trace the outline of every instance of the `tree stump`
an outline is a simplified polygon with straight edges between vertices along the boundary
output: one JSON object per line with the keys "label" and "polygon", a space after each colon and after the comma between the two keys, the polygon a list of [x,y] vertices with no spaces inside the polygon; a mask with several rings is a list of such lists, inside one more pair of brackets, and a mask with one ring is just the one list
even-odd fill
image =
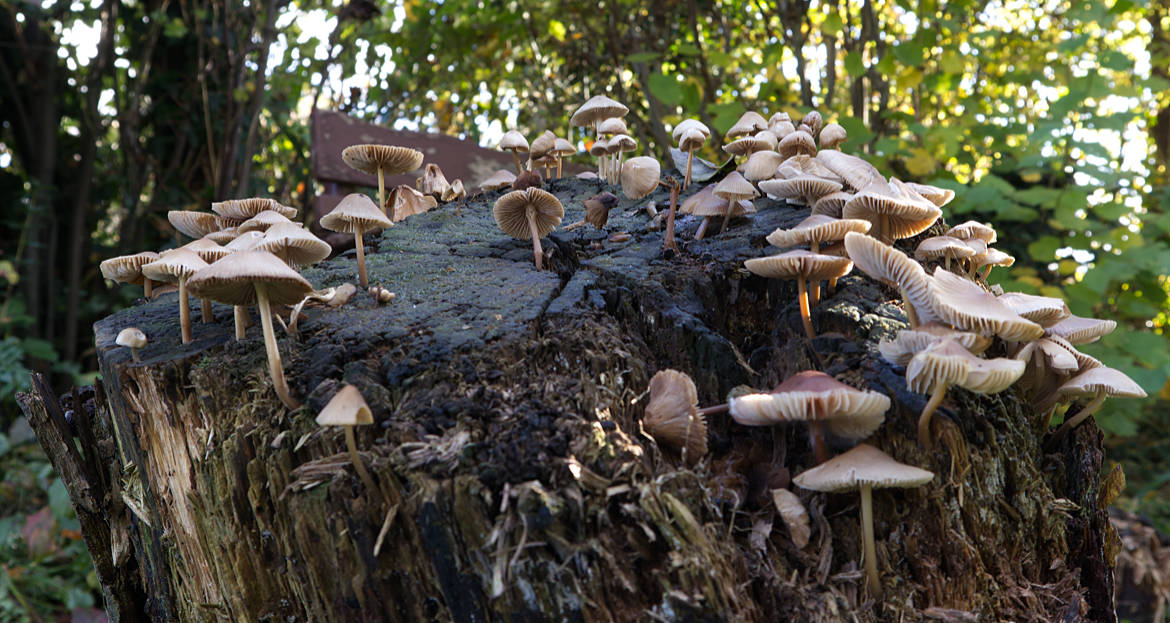
{"label": "tree stump", "polygon": [[[214,324],[196,324],[192,344],[180,345],[174,294],[119,312],[94,325],[105,395],[90,418],[74,418],[75,442],[47,389],[22,396],[22,403],[73,497],[105,590],[112,621],[645,621],[649,620],[836,621],[1113,620],[1110,562],[1117,548],[1103,506],[1101,433],[1089,422],[1047,454],[1041,417],[1008,392],[988,398],[953,389],[934,419],[939,442],[931,455],[916,445],[915,419],[927,398],[907,391],[902,371],[879,358],[876,343],[906,325],[896,294],[855,271],[812,311],[818,338],[804,338],[793,283],[758,278],[743,269],[743,260],[765,254],[767,233],[803,220],[809,209],[761,198],[757,214],[699,242],[689,242],[699,220],[679,217],[680,255],[662,257],[662,235],[628,199],[612,210],[608,228],[632,233],[629,241],[613,242],[591,226],[547,236],[548,271],[534,270],[530,243],[500,233],[490,214],[495,192],[468,199],[460,214],[447,204],[370,238],[369,281],[397,293],[394,303],[379,306],[363,292],[341,309],[308,309],[296,335],[279,337],[290,387],[306,406],[289,412],[272,392],[258,326],[234,342],[231,308],[216,304]],[[687,371],[698,384],[701,405],[717,404],[739,384],[766,389],[801,369],[821,369],[854,386],[887,393],[894,404],[871,444],[937,475],[927,487],[874,493],[875,533],[885,596],[871,600],[862,585],[857,496],[813,493],[790,486],[790,478],[813,464],[806,436],[795,428],[746,429],[721,416],[709,417],[709,455],[690,467],[642,433],[640,424],[649,377],[664,367]],[[359,387],[377,423],[357,431],[361,456],[381,491],[367,491],[348,460],[341,431],[317,428],[313,418],[343,382]],[[774,510],[769,489],[793,488],[811,517],[811,541],[799,549]],[[547,184],[566,206],[566,223],[582,218],[582,201],[602,189],[598,182],[573,179]],[[354,260],[344,255],[303,272],[318,289],[356,280]],[[138,364],[113,339],[125,326],[139,326],[151,339]],[[665,190],[651,197],[665,208]]]}

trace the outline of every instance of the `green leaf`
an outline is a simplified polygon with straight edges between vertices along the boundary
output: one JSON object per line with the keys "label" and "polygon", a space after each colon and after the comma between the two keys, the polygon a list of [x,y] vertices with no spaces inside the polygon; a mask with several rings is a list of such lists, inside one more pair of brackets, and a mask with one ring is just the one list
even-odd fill
{"label": "green leaf", "polygon": [[681,104],[683,99],[681,86],[677,79],[673,76],[656,73],[649,76],[649,89],[652,94],[665,105],[673,107]]}
{"label": "green leaf", "polygon": [[689,56],[698,56],[700,52],[699,48],[692,44],[688,43],[680,43],[676,49],[677,53]]}
{"label": "green leaf", "polygon": [[1049,188],[1043,187],[1033,187],[1015,192],[1015,199],[1022,203],[1039,206],[1045,206],[1054,205],[1059,199],[1062,192],[1058,189]]}
{"label": "green leaf", "polygon": [[1086,34],[1079,34],[1081,35],[1072,36],[1062,42],[1058,46],[1058,51],[1064,54],[1070,54],[1082,48],[1090,39],[1090,35]]}
{"label": "green leaf", "polygon": [[1048,262],[1054,259],[1056,251],[1063,246],[1061,240],[1054,236],[1043,236],[1030,243],[1027,247],[1029,255],[1033,260],[1041,262]]}
{"label": "green leaf", "polygon": [[892,76],[896,70],[896,65],[892,55],[887,54],[881,58],[875,66],[879,72],[886,76]]}
{"label": "green leaf", "polygon": [[1116,221],[1131,212],[1130,208],[1122,203],[1118,202],[1106,202],[1093,206],[1092,210],[1094,214],[1107,221]]}
{"label": "green leaf", "polygon": [[844,64],[846,71],[850,76],[855,78],[864,74],[865,72],[865,66],[861,54],[856,52],[851,52],[844,58]]}
{"label": "green leaf", "polygon": [[1133,66],[1133,61],[1125,54],[1121,52],[1113,50],[1109,50],[1102,54],[1100,60],[1101,67],[1117,71],[1125,71],[1130,70]]}
{"label": "green leaf", "polygon": [[548,31],[553,37],[559,41],[564,41],[567,31],[565,25],[561,22],[557,20],[550,20],[548,23]]}
{"label": "green leaf", "polygon": [[655,52],[640,52],[626,56],[626,60],[631,63],[640,63],[653,61],[659,58],[659,54]]}
{"label": "green leaf", "polygon": [[922,63],[924,59],[924,48],[920,43],[913,41],[906,41],[896,45],[893,49],[893,53],[897,60],[908,66],[914,67]]}
{"label": "green leaf", "polygon": [[32,338],[21,339],[20,347],[26,354],[27,356],[52,362],[57,360],[57,354],[50,343],[44,340]]}
{"label": "green leaf", "polygon": [[167,22],[164,28],[164,35],[168,38],[181,38],[185,36],[188,30],[186,26],[180,18],[173,18]]}
{"label": "green leaf", "polygon": [[839,14],[835,10],[827,15],[821,25],[821,29],[824,34],[830,36],[838,36],[843,30],[843,22]]}
{"label": "green leaf", "polygon": [[736,100],[732,102],[714,104],[710,106],[713,116],[714,127],[727,128],[733,125],[743,113],[745,109],[744,105]]}

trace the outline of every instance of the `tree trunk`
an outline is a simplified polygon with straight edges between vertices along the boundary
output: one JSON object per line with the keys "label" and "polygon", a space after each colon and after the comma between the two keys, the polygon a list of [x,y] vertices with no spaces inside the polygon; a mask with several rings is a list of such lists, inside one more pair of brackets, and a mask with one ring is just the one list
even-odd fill
{"label": "tree trunk", "polygon": [[[1025,409],[1012,392],[986,398],[956,390],[936,415],[937,450],[929,456],[915,442],[914,418],[926,397],[907,391],[902,373],[876,356],[876,343],[907,324],[890,291],[856,272],[812,312],[818,338],[804,339],[792,284],[744,274],[743,259],[758,256],[763,236],[808,214],[762,198],[759,212],[711,239],[685,244],[673,262],[661,258],[662,239],[627,200],[610,212],[610,226],[635,235],[630,243],[607,243],[605,233],[586,228],[546,236],[551,270],[534,271],[528,241],[510,239],[498,231],[482,194],[456,217],[453,203],[401,222],[370,245],[371,281],[398,293],[395,302],[382,306],[361,295],[340,309],[308,309],[297,336],[279,339],[291,390],[307,405],[290,413],[272,391],[258,332],[234,342],[230,306],[215,305],[217,324],[197,324],[193,344],[181,347],[172,294],[121,312],[94,325],[107,406],[96,405],[94,422],[78,422],[84,459],[67,471],[70,442],[53,437],[46,413],[56,401],[45,390],[21,398],[80,511],[128,519],[130,552],[122,564],[99,572],[113,622],[135,620],[110,604],[149,594],[147,614],[154,621],[325,620],[397,621],[870,620],[969,620],[1106,620],[1112,616],[1110,558],[1115,549],[1100,502],[1101,433],[1087,422],[1052,453],[1043,452],[1040,416]],[[761,432],[710,416],[709,455],[690,468],[642,432],[643,393],[653,373],[668,367],[692,374],[703,405],[717,404],[738,384],[766,388],[800,369],[823,369],[845,382],[889,394],[894,405],[871,442],[901,461],[933,470],[936,479],[924,488],[873,492],[877,557],[886,596],[875,605],[863,590],[856,496],[794,490],[810,512],[812,539],[799,549],[774,511],[770,493],[813,464],[803,431],[780,426]],[[313,418],[344,382],[355,385],[369,402],[376,424],[358,429],[358,448],[381,493],[366,491],[348,459],[341,430],[317,428]],[[575,221],[598,183],[567,178],[549,183]],[[353,280],[352,258],[340,257],[304,273],[318,288]],[[88,445],[116,454],[111,488],[94,486]],[[151,341],[138,364],[113,339],[124,326],[139,326]],[[81,522],[98,561],[105,521]],[[133,564],[140,569],[128,587],[110,580]],[[676,226],[688,241],[699,219],[683,215]],[[664,206],[666,190],[648,198]]]}

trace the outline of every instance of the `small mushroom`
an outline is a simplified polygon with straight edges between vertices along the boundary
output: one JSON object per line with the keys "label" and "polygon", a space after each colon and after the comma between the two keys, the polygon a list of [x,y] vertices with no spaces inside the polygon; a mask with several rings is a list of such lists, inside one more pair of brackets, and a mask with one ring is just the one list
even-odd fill
{"label": "small mushroom", "polygon": [[368,232],[382,229],[392,226],[392,222],[373,203],[366,195],[354,193],[345,197],[331,212],[320,219],[321,226],[328,230],[354,234],[357,257],[360,287],[366,288],[368,284],[363,241],[363,235]]}
{"label": "small mushroom", "polygon": [[316,263],[326,258],[333,252],[330,245],[299,225],[291,222],[274,225],[267,230],[263,239],[256,244],[254,249],[271,252],[291,266],[304,266]]}
{"label": "small mushroom", "polygon": [[831,123],[824,126],[818,136],[819,144],[820,149],[835,149],[847,140],[847,132],[843,127],[836,123]]}
{"label": "small mushroom", "polygon": [[583,219],[566,226],[562,229],[569,231],[576,229],[586,224],[592,225],[598,229],[603,229],[607,223],[609,212],[617,203],[617,197],[610,192],[603,192],[584,201],[585,214]]}
{"label": "small mushroom", "polygon": [[253,197],[252,198],[234,199],[211,203],[212,210],[221,217],[220,222],[223,227],[235,227],[263,212],[269,210],[278,212],[290,219],[295,218],[297,213],[296,209],[283,205],[271,198]]}
{"label": "small mushroom", "polygon": [[1101,337],[1110,333],[1116,328],[1117,324],[1114,320],[1088,318],[1071,315],[1046,328],[1046,333],[1059,336],[1063,338],[1073,345],[1080,345],[1095,342]]}
{"label": "small mushroom", "polygon": [[811,133],[799,129],[796,131],[788,134],[781,139],[777,147],[777,151],[786,159],[801,154],[812,156],[817,154],[816,142]]}
{"label": "small mushroom", "polygon": [[684,191],[689,185],[691,180],[692,166],[695,151],[701,148],[710,135],[710,130],[706,125],[695,119],[686,119],[676,126],[672,133],[672,138],[678,142],[678,148],[688,154],[686,171],[683,186]]}
{"label": "small mushroom", "polygon": [[[650,398],[644,412],[643,427],[657,442],[681,452],[685,461],[692,464],[698,462],[707,452],[707,427],[704,415],[712,410],[698,410],[697,388],[689,376],[679,371],[667,369],[658,371],[651,380],[649,387]],[[721,405],[714,410],[726,410],[726,405]]]}
{"label": "small mushroom", "polygon": [[278,224],[288,224],[295,223],[278,211],[270,210],[266,210],[240,224],[236,230],[240,233],[245,233],[251,231],[255,231],[264,232],[272,226]]}
{"label": "small mushroom", "polygon": [[[752,184],[737,172],[732,172],[716,185],[713,191],[714,195],[728,201],[730,207],[737,205],[740,200],[749,200],[759,196],[759,193]],[[725,213],[722,227],[720,231],[725,231],[733,212],[729,208]]]}
{"label": "small mushroom", "polygon": [[500,142],[499,149],[511,152],[513,156],[517,169],[517,176],[524,171],[523,165],[518,153],[523,152],[528,153],[530,148],[528,141],[519,131],[513,129],[505,133]]}
{"label": "small mushroom", "polygon": [[838,278],[851,271],[854,263],[847,258],[816,254],[803,250],[795,250],[776,255],[746,260],[744,265],[750,272],[767,278],[788,279],[796,279],[798,283],[798,298],[802,322],[807,336],[811,341],[815,336],[810,317],[809,301],[806,289],[806,280],[820,281],[826,279]]}
{"label": "small mushroom", "polygon": [[876,597],[881,595],[881,583],[877,568],[873,526],[872,489],[893,487],[908,488],[924,485],[933,479],[932,472],[897,462],[880,450],[867,444],[860,444],[853,449],[796,476],[793,482],[803,488],[823,492],[836,492],[859,491],[861,500],[861,516],[860,520],[863,542],[863,554],[867,584],[872,596]]}
{"label": "small mushroom", "polygon": [[920,260],[931,260],[935,261],[942,260],[947,271],[951,270],[952,260],[964,260],[972,257],[976,254],[974,249],[965,244],[962,240],[948,236],[934,236],[921,241],[915,251],[915,257]]}
{"label": "small mushroom", "polygon": [[388,303],[393,301],[396,297],[395,293],[388,290],[380,286],[371,286],[368,290],[369,294],[374,298],[375,302],[380,303]]}
{"label": "small mushroom", "polygon": [[725,134],[725,138],[734,139],[744,136],[751,135],[763,130],[768,129],[768,123],[760,114],[754,111],[746,111],[737,121]]}
{"label": "small mushroom", "polygon": [[101,262],[99,268],[104,278],[117,282],[143,286],[145,297],[149,299],[152,295],[153,285],[152,280],[144,276],[141,269],[143,265],[156,261],[159,257],[158,253],[148,251],[136,254],[111,258]]}
{"label": "small mushroom", "polygon": [[438,203],[434,196],[424,194],[409,186],[399,184],[390,194],[387,199],[388,203],[386,212],[392,222],[399,222],[412,215],[424,213],[433,208],[437,207]]}
{"label": "small mushroom", "polygon": [[342,153],[342,159],[350,167],[368,174],[377,175],[379,191],[378,198],[379,202],[377,207],[381,210],[386,211],[385,174],[405,174],[416,170],[422,165],[424,157],[422,152],[405,147],[371,144],[347,146]]}
{"label": "small mushroom", "polygon": [[423,195],[431,195],[437,198],[441,198],[450,188],[450,184],[438,165],[433,163],[429,163],[425,165],[423,174],[416,181],[416,187]]}
{"label": "small mushroom", "polygon": [[[820,247],[821,243],[830,243],[840,241],[850,232],[866,233],[872,225],[867,221],[856,219],[835,219],[820,215],[811,215],[788,230],[776,229],[765,238],[772,245],[782,249],[808,243],[811,253],[821,253]],[[813,284],[810,305],[814,307],[819,299],[819,282]],[[835,289],[837,278],[831,278],[829,282],[829,293]]]}
{"label": "small mushroom", "polygon": [[1034,340],[1044,335],[1044,328],[1034,322],[1022,317],[992,294],[973,282],[953,274],[938,266],[935,270],[930,283],[931,306],[939,318],[954,328],[986,335],[996,335],[1005,340],[1018,342]]}
{"label": "small mushroom", "polygon": [[497,224],[503,232],[513,237],[521,239],[532,236],[534,259],[537,270],[543,269],[543,255],[540,238],[553,230],[563,217],[564,213],[562,204],[555,196],[539,188],[534,187],[521,191],[513,191],[502,196],[494,204],[493,213]]}
{"label": "small mushroom", "polygon": [[1147,398],[1146,392],[1129,377],[1120,371],[1106,367],[1097,367],[1078,374],[1059,388],[1056,393],[1062,397],[1093,397],[1078,413],[1067,419],[1056,432],[1054,438],[1058,438],[1074,428],[1099,409],[1107,397]]}
{"label": "small mushroom", "polygon": [[836,150],[822,150],[816,153],[815,160],[842,178],[846,185],[853,190],[860,190],[875,182],[887,182],[874,165],[859,157]]}
{"label": "small mushroom", "polygon": [[774,176],[780,164],[783,160],[777,152],[767,149],[754,152],[749,156],[744,166],[743,174],[746,179],[753,182],[760,182],[768,180]]}
{"label": "small mushroom", "polygon": [[862,188],[845,205],[842,211],[843,217],[869,220],[874,225],[871,235],[880,241],[889,244],[895,240],[914,236],[929,228],[941,215],[941,209],[921,197],[903,192],[904,188],[898,180],[894,179],[888,182],[876,180]]}
{"label": "small mushroom", "polygon": [[516,179],[516,175],[506,170],[499,170],[483,181],[479,185],[482,190],[497,190],[503,188],[510,187]]}
{"label": "small mushroom", "polygon": [[320,426],[339,426],[344,428],[346,445],[350,460],[366,488],[381,501],[382,495],[380,490],[365,467],[357,448],[355,436],[355,427],[374,424],[372,414],[366,402],[358,389],[352,385],[346,383],[333,397],[316,417],[316,423]]}
{"label": "small mushroom", "polygon": [[142,265],[143,276],[161,282],[178,284],[179,298],[178,302],[181,328],[182,344],[189,344],[192,340],[187,281],[195,272],[208,266],[196,253],[185,249],[176,249],[166,253],[154,262]]}
{"label": "small mushroom", "polygon": [[137,349],[144,348],[147,344],[147,336],[138,328],[131,327],[121,330],[115,340],[116,345],[130,348],[134,362],[141,362]]}

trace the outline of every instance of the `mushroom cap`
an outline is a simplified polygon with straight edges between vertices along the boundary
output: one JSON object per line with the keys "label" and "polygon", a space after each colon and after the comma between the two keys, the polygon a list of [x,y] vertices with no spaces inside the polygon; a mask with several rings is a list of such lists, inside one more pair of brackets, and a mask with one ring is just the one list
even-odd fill
{"label": "mushroom cap", "polygon": [[320,426],[343,426],[370,425],[374,423],[371,412],[366,402],[358,389],[353,385],[345,384],[325,406],[316,418],[316,423]]}
{"label": "mushroom cap", "polygon": [[145,333],[139,329],[134,327],[129,327],[120,331],[116,338],[115,343],[118,345],[133,348],[142,348],[146,346],[148,342]]}
{"label": "mushroom cap", "polygon": [[921,241],[915,251],[915,257],[921,260],[937,260],[949,257],[953,259],[960,259],[973,257],[977,253],[961,240],[948,236],[934,236]]}
{"label": "mushroom cap", "polygon": [[785,135],[779,142],[777,149],[781,155],[787,158],[797,155],[802,154],[813,156],[817,154],[816,144],[812,134],[798,129],[797,131]]}
{"label": "mushroom cap", "polygon": [[179,248],[194,252],[206,263],[214,263],[234,251],[225,247],[208,238],[204,237],[193,241]]}
{"label": "mushroom cap", "polygon": [[429,163],[425,165],[423,174],[416,181],[416,186],[421,193],[429,195],[442,195],[450,188],[450,184],[438,165],[434,163]]}
{"label": "mushroom cap", "polygon": [[907,488],[920,486],[932,481],[933,473],[916,467],[899,463],[880,450],[868,444],[860,444],[850,450],[796,476],[793,480],[800,487],[822,492],[837,492],[858,490],[865,486],[876,488]]}
{"label": "mushroom cap", "polygon": [[205,235],[204,237],[219,244],[226,245],[238,237],[240,234],[237,227],[230,227]]}
{"label": "mushroom cap", "polygon": [[504,150],[508,150],[516,152],[528,152],[530,148],[529,143],[522,133],[513,129],[505,133],[500,142],[499,149]]}
{"label": "mushroom cap", "polygon": [[[711,132],[708,126],[696,119],[685,119],[673,128],[672,133],[672,140],[680,143],[680,138],[687,132],[691,130],[697,131],[702,135],[704,140],[710,136]],[[680,145],[680,149],[687,150]]]}
{"label": "mushroom cap", "polygon": [[140,286],[143,282],[142,266],[160,258],[158,253],[148,251],[130,255],[116,257],[105,260],[100,263],[100,271],[104,278],[121,283],[127,283]]}
{"label": "mushroom cap", "polygon": [[730,416],[744,426],[765,426],[786,421],[825,421],[833,434],[858,440],[869,436],[880,426],[890,405],[890,399],[881,393],[859,390],[838,381],[830,375],[817,371],[805,371],[790,377],[767,394],[750,394],[733,398],[730,407]]}
{"label": "mushroom cap", "polygon": [[899,187],[892,182],[887,183],[883,180],[870,183],[851,198],[843,207],[842,214],[845,218],[862,218],[876,224],[881,217],[886,217],[885,234],[894,239],[899,239],[914,236],[929,228],[941,215],[941,209],[925,200],[916,201],[911,197],[901,192]]}
{"label": "mushroom cap", "polygon": [[659,442],[676,449],[687,448],[688,460],[695,461],[707,453],[707,428],[705,420],[698,412],[697,388],[689,376],[679,371],[667,369],[658,371],[651,380],[649,387],[650,398],[644,412],[643,428]]}
{"label": "mushroom cap", "polygon": [[1112,320],[1089,318],[1071,315],[1046,328],[1047,334],[1060,336],[1073,345],[1091,343],[1112,332],[1117,326],[1116,322]]}
{"label": "mushroom cap", "polygon": [[410,216],[427,212],[439,204],[434,196],[424,194],[406,185],[398,185],[387,195],[387,205],[389,206],[390,218],[393,222],[401,221]]}
{"label": "mushroom cap", "polygon": [[[251,218],[264,211],[269,210],[278,212],[290,219],[295,218],[297,213],[296,209],[281,204],[273,199],[255,197],[243,199],[233,199],[212,203],[212,210],[226,219],[237,219],[241,222]],[[221,224],[228,224],[221,220]]]}
{"label": "mushroom cap", "polygon": [[775,175],[778,167],[784,159],[778,153],[769,149],[764,149],[750,154],[744,166],[743,176],[750,181],[755,181],[768,180]]}
{"label": "mushroom cap", "polygon": [[808,205],[815,204],[820,198],[841,190],[841,184],[821,177],[806,175],[800,175],[784,179],[765,180],[760,182],[760,188],[769,195],[782,198],[798,200]]}
{"label": "mushroom cap", "polygon": [[1076,349],[1074,345],[1058,335],[1046,333],[1045,340],[1059,346],[1069,352],[1077,360],[1078,366],[1078,371],[1082,372],[1088,369],[1105,366],[1101,361]]}
{"label": "mushroom cap", "polygon": [[809,280],[821,280],[838,278],[850,272],[854,263],[847,258],[812,253],[806,250],[793,250],[780,254],[745,260],[745,266],[750,272],[763,277],[781,279],[796,279],[799,275]]}
{"label": "mushroom cap", "polygon": [[308,281],[276,256],[266,251],[247,250],[237,252],[199,271],[188,280],[188,288],[193,296],[205,298],[232,305],[250,305],[256,301],[254,284],[259,283],[265,286],[270,303],[277,305],[287,305],[299,302],[314,289]]}
{"label": "mushroom cap", "polygon": [[361,235],[367,232],[392,226],[392,223],[369,196],[358,193],[351,193],[341,200],[334,209],[320,219],[320,225],[324,228],[331,231]]}
{"label": "mushroom cap", "polygon": [[624,152],[628,152],[637,149],[638,145],[637,141],[631,137],[625,134],[618,134],[610,138],[609,143],[609,153]]}
{"label": "mushroom cap", "polygon": [[579,107],[571,117],[570,124],[575,127],[586,126],[593,126],[596,122],[613,117],[624,117],[628,112],[628,107],[604,95],[597,95],[592,97]]}
{"label": "mushroom cap", "polygon": [[964,240],[979,239],[983,240],[986,244],[992,244],[996,242],[997,238],[996,231],[989,225],[980,223],[976,221],[970,220],[952,227],[947,231],[945,235]]}
{"label": "mushroom cap", "polygon": [[1068,375],[1073,374],[1080,370],[1080,365],[1078,360],[1069,349],[1048,338],[1042,338],[1025,344],[1013,357],[1028,364],[1043,359],[1045,368],[1061,375]]}
{"label": "mushroom cap", "polygon": [[772,113],[767,122],[769,126],[771,126],[781,122],[787,122],[791,123],[791,119],[790,115],[786,112],[780,112]]}
{"label": "mushroom cap", "polygon": [[562,203],[553,195],[535,186],[522,191],[512,191],[500,197],[494,205],[493,212],[497,224],[503,232],[515,238],[526,239],[532,237],[528,224],[528,215],[531,214],[535,220],[538,236],[543,237],[553,230],[562,220],[564,213]]}
{"label": "mushroom cap", "polygon": [[1025,294],[1013,292],[1008,292],[997,297],[999,301],[1005,304],[1010,309],[1021,316],[1039,324],[1043,327],[1049,327],[1063,319],[1069,317],[1071,313],[1065,302],[1058,298]]}
{"label": "mushroom cap", "polygon": [[568,140],[560,137],[556,137],[553,152],[558,155],[565,156],[576,154],[578,150],[574,144]]}
{"label": "mushroom cap", "polygon": [[1028,341],[1037,339],[1044,334],[1044,329],[1038,324],[1022,317],[993,295],[972,282],[945,270],[940,266],[935,269],[930,285],[930,295],[935,313],[945,322],[958,329],[976,332],[982,335],[996,335],[1007,341]]}
{"label": "mushroom cap", "polygon": [[142,273],[145,277],[155,281],[167,283],[177,283],[182,279],[190,278],[195,272],[209,266],[196,252],[186,249],[180,248],[166,252],[153,262],[142,265]]}
{"label": "mushroom cap", "polygon": [[[954,198],[955,194],[953,190],[919,183],[907,182],[906,185],[910,188],[929,201],[940,207],[944,206]],[[824,136],[822,130],[822,141]]]}
{"label": "mushroom cap", "polygon": [[842,178],[849,187],[856,190],[862,189],[876,181],[885,181],[885,179],[873,165],[861,158],[835,150],[822,150],[816,153],[816,160]]}
{"label": "mushroom cap", "polygon": [[1146,398],[1147,394],[1138,384],[1125,374],[1115,369],[1107,367],[1096,367],[1084,371],[1064,383],[1057,391],[1059,395],[1066,397],[1095,395],[1099,392],[1103,392],[1108,397]]}
{"label": "mushroom cap", "polygon": [[737,172],[732,172],[725,177],[716,185],[713,191],[716,196],[731,201],[737,201],[741,199],[751,198],[760,196],[754,185]]}
{"label": "mushroom cap", "polygon": [[333,252],[330,245],[299,225],[292,223],[273,225],[265,232],[265,237],[256,245],[255,250],[270,252],[285,259],[290,264],[302,266],[316,263],[326,258]]}
{"label": "mushroom cap", "polygon": [[597,130],[602,134],[611,135],[628,133],[628,129],[624,121],[621,117],[611,117],[603,120],[599,123]]}
{"label": "mushroom cap", "polygon": [[823,120],[821,115],[817,110],[812,110],[802,118],[801,123],[810,127],[814,136],[820,132],[823,125]]}
{"label": "mushroom cap", "polygon": [[363,144],[346,147],[342,153],[342,160],[352,168],[376,176],[380,167],[385,175],[408,173],[418,169],[423,163],[424,156],[422,152],[406,147],[372,144]]}
{"label": "mushroom cap", "polygon": [[978,253],[970,259],[974,266],[979,267],[991,265],[994,266],[1003,266],[1005,267],[1013,265],[1015,261],[1014,257],[997,249],[989,248],[981,253]]}
{"label": "mushroom cap", "polygon": [[[709,184],[698,192],[690,196],[680,204],[678,210],[680,214],[693,214],[699,216],[721,216],[725,214],[729,204],[727,200],[714,195],[715,184]],[[750,201],[743,200],[734,206],[732,216],[737,216],[747,213],[756,212]]]}
{"label": "mushroom cap", "polygon": [[789,120],[783,120],[769,125],[769,130],[780,139],[782,139],[788,135],[796,131],[796,126]]}
{"label": "mushroom cap", "polygon": [[629,159],[622,164],[621,183],[623,194],[632,199],[639,199],[649,194],[658,186],[660,175],[660,163],[655,159],[646,155]]}
{"label": "mushroom cap", "polygon": [[816,200],[812,207],[811,213],[829,216],[836,218],[840,218],[845,204],[852,198],[853,194],[845,191],[838,191],[825,195]]}
{"label": "mushroom cap", "polygon": [[784,248],[802,244],[818,243],[841,240],[850,232],[866,233],[869,229],[871,224],[867,221],[855,219],[837,219],[821,215],[811,215],[790,229],[776,229],[766,237],[768,243],[779,248]]}
{"label": "mushroom cap", "polygon": [[294,223],[289,218],[285,217],[282,213],[271,210],[266,210],[261,212],[239,225],[237,229],[238,233],[245,233],[251,231],[265,231],[270,227],[279,223]]}
{"label": "mushroom cap", "polygon": [[757,151],[766,150],[772,147],[766,140],[758,138],[749,135],[741,137],[723,146],[723,151],[736,157],[748,155]]}
{"label": "mushroom cap", "polygon": [[917,314],[921,323],[928,323],[939,319],[933,310],[930,288],[931,280],[919,263],[913,260],[900,251],[865,234],[853,232],[846,234],[844,241],[849,256],[861,271],[879,281],[903,290]]}
{"label": "mushroom cap", "polygon": [[779,139],[771,130],[761,130],[752,137],[759,141],[763,141],[767,145],[766,149],[774,151],[778,147]]}
{"label": "mushroom cap", "polygon": [[501,188],[508,187],[515,181],[516,175],[507,170],[499,170],[483,181],[479,185],[482,189],[489,190],[496,190]]}
{"label": "mushroom cap", "polygon": [[841,144],[847,139],[847,132],[842,126],[836,123],[831,123],[824,126],[818,135],[820,149],[834,149]]}
{"label": "mushroom cap", "polygon": [[944,339],[951,339],[958,343],[974,355],[982,354],[992,343],[992,338],[968,332],[958,331],[938,323],[933,322],[920,325],[913,329],[903,329],[891,340],[882,339],[878,347],[884,359],[897,365],[907,365],[917,353]]}
{"label": "mushroom cap", "polygon": [[746,111],[737,121],[725,134],[726,137],[734,139],[741,136],[750,135],[768,128],[767,121],[758,113],[754,111]]}
{"label": "mushroom cap", "polygon": [[1003,391],[1018,379],[1024,373],[1025,365],[1023,361],[1005,358],[983,359],[975,356],[955,340],[944,338],[913,357],[907,367],[906,373],[907,385],[913,391],[924,394],[932,392],[941,382],[947,385],[958,385],[974,392],[986,394]]}
{"label": "mushroom cap", "polygon": [[467,193],[461,180],[462,179],[455,179],[442,193],[440,199],[445,202],[466,197]]}
{"label": "mushroom cap", "polygon": [[687,129],[678,140],[678,145],[679,149],[685,152],[691,152],[701,148],[705,143],[707,139],[706,135],[696,129]]}
{"label": "mushroom cap", "polygon": [[609,146],[609,140],[606,138],[602,138],[593,142],[589,149],[590,155],[597,157],[603,156],[610,153]]}
{"label": "mushroom cap", "polygon": [[181,233],[192,238],[200,238],[221,228],[216,214],[204,212],[181,210],[168,211],[167,217],[172,226]]}
{"label": "mushroom cap", "polygon": [[550,131],[546,130],[540,135],[532,141],[529,147],[531,158],[536,159],[542,158],[552,152],[556,145],[556,136]]}
{"label": "mushroom cap", "polygon": [[264,233],[257,231],[251,231],[241,234],[226,244],[225,248],[234,252],[244,250],[253,250],[265,237]]}

